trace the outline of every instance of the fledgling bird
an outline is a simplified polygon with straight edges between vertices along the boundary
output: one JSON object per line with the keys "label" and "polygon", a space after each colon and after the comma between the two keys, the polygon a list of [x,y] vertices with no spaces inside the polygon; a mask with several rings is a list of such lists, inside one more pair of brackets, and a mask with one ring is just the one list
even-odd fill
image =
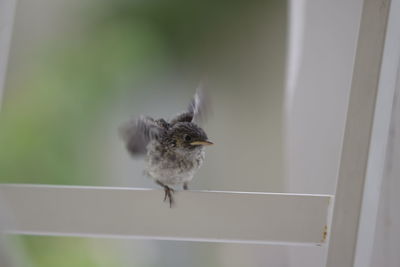
{"label": "fledgling bird", "polygon": [[207,101],[202,89],[196,89],[196,93],[186,111],[178,115],[168,122],[163,119],[154,119],[150,117],[142,116],[139,119],[128,122],[120,128],[120,134],[126,145],[127,149],[132,156],[145,156],[146,167],[145,174],[154,180],[159,185],[163,187],[165,192],[164,201],[168,199],[171,208],[174,202],[172,194],[175,186],[182,186],[184,190],[188,190],[188,184],[193,178],[195,173],[203,163],[205,156],[204,146],[208,146],[214,144],[208,138],[205,132],[199,125],[204,119],[207,112]]}

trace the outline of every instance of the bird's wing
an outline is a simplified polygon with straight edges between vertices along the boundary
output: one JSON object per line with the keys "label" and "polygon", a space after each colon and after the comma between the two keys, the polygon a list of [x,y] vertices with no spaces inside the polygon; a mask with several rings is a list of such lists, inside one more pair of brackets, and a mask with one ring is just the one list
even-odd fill
{"label": "bird's wing", "polygon": [[187,111],[184,112],[178,115],[172,119],[170,123],[172,125],[178,122],[193,122],[197,124],[201,124],[205,121],[208,114],[209,108],[209,100],[205,93],[202,85],[200,85],[196,90],[196,92],[189,105]]}
{"label": "bird's wing", "polygon": [[160,122],[153,119],[154,118],[141,116],[139,119],[130,121],[120,127],[120,136],[125,142],[128,150],[132,156],[138,156],[142,155],[146,153],[146,148],[148,144],[151,140],[160,138],[164,134],[166,130]]}

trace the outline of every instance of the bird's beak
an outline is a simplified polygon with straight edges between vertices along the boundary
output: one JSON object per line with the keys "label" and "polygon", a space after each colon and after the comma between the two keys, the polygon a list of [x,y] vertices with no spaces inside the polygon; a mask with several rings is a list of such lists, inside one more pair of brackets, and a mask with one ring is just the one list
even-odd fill
{"label": "bird's beak", "polygon": [[190,145],[194,146],[196,145],[200,145],[207,146],[215,144],[209,141],[205,140],[206,141],[195,141],[190,143]]}

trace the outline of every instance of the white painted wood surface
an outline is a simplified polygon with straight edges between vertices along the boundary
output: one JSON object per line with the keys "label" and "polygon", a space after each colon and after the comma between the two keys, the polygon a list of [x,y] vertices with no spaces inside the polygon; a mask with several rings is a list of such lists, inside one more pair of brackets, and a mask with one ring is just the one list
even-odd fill
{"label": "white painted wood surface", "polygon": [[[396,114],[392,107],[395,94],[396,87],[399,81],[400,53],[400,32],[398,28],[400,24],[400,0],[391,0],[390,10],[385,43],[377,97],[368,159],[368,163],[365,181],[361,213],[358,233],[354,267],[361,267],[370,266],[373,253],[378,217],[378,208],[380,203],[382,188],[382,184],[385,174],[385,166],[388,167],[386,162],[391,159],[386,155],[395,144],[393,141],[389,148],[389,132],[391,121],[393,129],[395,122]],[[380,266],[389,266],[389,265],[381,263]]]}
{"label": "white painted wood surface", "polygon": [[331,195],[310,195],[263,193],[196,191],[180,191],[175,194],[176,206],[171,208],[163,201],[163,191],[159,190],[117,188],[31,185],[10,185],[2,184],[0,188],[0,198],[11,214],[4,231],[10,233],[49,235],[95,236],[127,237],[157,239],[228,242],[269,243],[285,243],[318,245],[325,242],[327,219]]}
{"label": "white painted wood surface", "polygon": [[[388,145],[385,163],[384,175],[382,183],[378,212],[376,220],[376,227],[374,232],[374,236],[371,260],[367,266],[368,267],[382,266],[387,267],[396,267],[400,266],[400,255],[399,251],[400,235],[400,208],[399,210],[400,196],[399,192],[400,190],[400,129],[400,68],[397,68],[398,76],[392,115]],[[400,45],[396,48],[400,49]]]}
{"label": "white painted wood surface", "polygon": [[381,65],[389,7],[389,0],[365,0],[363,8],[358,42],[348,111],[342,153],[333,214],[332,229],[330,236],[327,261],[327,267],[352,267],[354,262],[359,221],[362,204],[364,184],[367,170],[371,136]]}

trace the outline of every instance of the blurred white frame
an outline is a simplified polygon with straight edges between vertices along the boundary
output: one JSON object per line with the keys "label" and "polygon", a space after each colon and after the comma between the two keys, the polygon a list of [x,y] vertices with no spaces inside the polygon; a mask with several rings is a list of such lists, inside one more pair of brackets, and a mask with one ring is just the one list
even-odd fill
{"label": "blurred white frame", "polygon": [[[1,231],[7,233],[48,235],[109,236],[125,238],[142,238],[223,242],[320,245],[326,242],[329,231],[332,235],[329,241],[327,266],[369,266],[374,231],[369,232],[375,225],[387,143],[392,110],[390,105],[396,86],[398,91],[399,45],[399,35],[395,33],[396,15],[400,15],[399,0],[393,0],[391,8],[388,0],[364,0],[347,116],[331,232],[329,226],[331,195],[193,191],[177,193],[178,205],[172,209],[161,203],[162,192],[157,190],[114,188],[50,186],[44,185],[0,185],[0,198],[6,209],[1,216],[4,221]],[[7,31],[1,31],[1,45],[0,78],[5,76],[5,66],[9,43],[12,23],[8,20]],[[206,216],[210,219],[208,225],[199,225],[197,219]],[[387,37],[385,35],[389,9],[390,17]],[[194,210],[198,213],[195,217],[186,216]],[[141,203],[151,208],[143,209]]]}
{"label": "blurred white frame", "polygon": [[14,17],[16,4],[16,0],[10,0],[8,1],[0,1],[0,108],[1,106],[2,96],[5,80],[7,64],[8,57],[11,40],[12,32]]}

